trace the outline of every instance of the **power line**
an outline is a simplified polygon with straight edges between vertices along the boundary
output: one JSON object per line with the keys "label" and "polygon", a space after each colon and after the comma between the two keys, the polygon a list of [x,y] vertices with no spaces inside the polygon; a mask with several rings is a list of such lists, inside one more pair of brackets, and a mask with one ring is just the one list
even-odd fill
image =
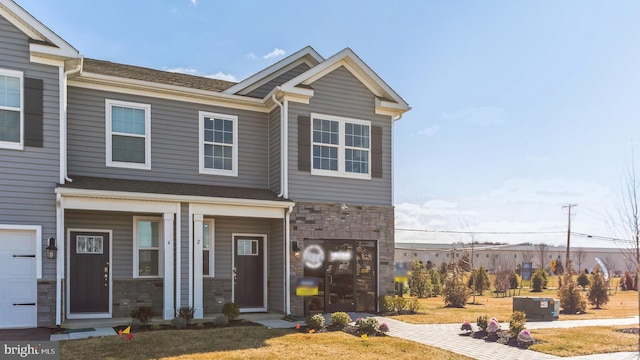
{"label": "power line", "polygon": [[432,233],[441,233],[464,234],[477,234],[500,235],[526,235],[549,234],[564,234],[564,231],[523,231],[514,232],[500,231],[475,231],[441,230],[417,229],[397,228],[394,230],[401,231],[419,232]]}

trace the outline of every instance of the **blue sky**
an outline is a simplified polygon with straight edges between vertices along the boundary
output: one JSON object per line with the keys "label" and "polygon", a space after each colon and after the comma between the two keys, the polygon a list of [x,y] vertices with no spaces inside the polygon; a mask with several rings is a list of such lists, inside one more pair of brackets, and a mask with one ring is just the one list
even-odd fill
{"label": "blue sky", "polygon": [[[216,77],[239,81],[309,44],[326,58],[349,46],[413,107],[394,128],[396,228],[514,232],[559,232],[555,234],[509,235],[476,234],[476,240],[485,241],[566,243],[567,214],[561,205],[576,202],[572,227],[577,232],[616,237],[615,227],[624,172],[629,167],[632,149],[640,134],[640,2],[634,1],[407,1],[394,5],[385,1],[339,1],[303,2],[295,1],[117,0],[107,1],[39,0],[17,0],[20,5],[88,57],[141,66]],[[397,231],[397,241],[470,241],[469,235]],[[576,237],[571,244],[590,246],[617,246],[611,242]]]}

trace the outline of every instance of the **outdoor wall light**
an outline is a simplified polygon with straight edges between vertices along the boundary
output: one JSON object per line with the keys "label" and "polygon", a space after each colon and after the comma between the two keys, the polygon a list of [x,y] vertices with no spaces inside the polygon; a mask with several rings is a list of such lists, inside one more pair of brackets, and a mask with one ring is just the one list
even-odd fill
{"label": "outdoor wall light", "polygon": [[47,258],[50,259],[55,259],[57,251],[57,247],[55,245],[55,238],[53,237],[51,237],[47,240],[49,240],[49,244],[46,248],[47,252]]}
{"label": "outdoor wall light", "polygon": [[292,250],[296,259],[300,258],[301,250],[298,245],[298,242],[296,241],[292,241]]}

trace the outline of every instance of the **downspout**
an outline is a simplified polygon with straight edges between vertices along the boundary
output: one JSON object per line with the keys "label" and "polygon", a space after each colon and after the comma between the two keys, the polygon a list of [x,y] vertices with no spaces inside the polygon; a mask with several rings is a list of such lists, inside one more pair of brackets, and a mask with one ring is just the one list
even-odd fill
{"label": "downspout", "polygon": [[293,210],[293,206],[289,206],[285,216],[285,277],[285,313],[290,316],[291,312],[291,278],[290,259],[291,252],[290,225],[290,216]]}
{"label": "downspout", "polygon": [[70,182],[74,181],[68,177],[67,146],[67,111],[68,93],[67,84],[68,76],[82,71],[84,59],[84,57],[80,57],[80,61],[77,67],[74,69],[69,70],[65,72],[60,86],[62,97],[63,106],[61,119],[60,122],[60,157],[62,174],[61,185],[66,181]]}
{"label": "downspout", "polygon": [[280,191],[278,195],[279,198],[284,196],[285,191],[284,186],[284,179],[285,175],[284,168],[285,170],[284,153],[284,146],[283,142],[284,136],[284,108],[283,104],[279,102],[273,93],[272,99],[280,108],[280,149],[281,153],[280,170]]}
{"label": "downspout", "polygon": [[283,123],[283,135],[281,138],[283,165],[281,165],[283,172],[282,188],[283,188],[283,198],[289,198],[288,191],[288,128],[288,100],[283,100],[283,113],[282,117]]}

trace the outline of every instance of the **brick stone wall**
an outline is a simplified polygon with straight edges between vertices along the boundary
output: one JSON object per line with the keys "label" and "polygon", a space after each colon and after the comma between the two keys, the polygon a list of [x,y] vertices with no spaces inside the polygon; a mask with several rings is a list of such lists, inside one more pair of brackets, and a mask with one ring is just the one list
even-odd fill
{"label": "brick stone wall", "polygon": [[38,281],[37,286],[37,320],[38,326],[45,327],[55,325],[56,303],[56,281]]}
{"label": "brick stone wall", "polygon": [[203,281],[203,308],[204,314],[208,314],[221,313],[224,303],[231,302],[231,292],[232,286],[231,279],[217,279],[205,278]]}
{"label": "brick stone wall", "polygon": [[163,279],[126,279],[114,280],[112,292],[113,296],[113,318],[124,317],[129,317],[132,309],[142,306],[148,306],[152,307],[159,317],[163,312]]}
{"label": "brick stone wall", "polygon": [[[290,217],[291,229],[291,241],[298,241],[298,246],[304,250],[304,239],[338,239],[373,240],[377,241],[379,265],[378,274],[379,291],[378,296],[394,294],[394,208],[390,206],[369,206],[349,204],[343,209],[341,204],[319,203],[297,203]],[[295,282],[297,277],[303,277],[304,269],[302,259],[297,259],[291,253],[291,313],[297,315],[303,315],[304,311],[303,298],[295,295]]]}

